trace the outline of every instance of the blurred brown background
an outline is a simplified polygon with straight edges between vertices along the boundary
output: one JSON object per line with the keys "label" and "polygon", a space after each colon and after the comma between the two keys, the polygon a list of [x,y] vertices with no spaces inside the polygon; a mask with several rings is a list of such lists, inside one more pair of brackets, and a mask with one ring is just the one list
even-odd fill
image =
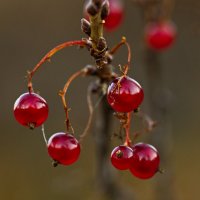
{"label": "blurred brown background", "polygon": [[[32,131],[20,126],[14,119],[12,111],[14,102],[18,96],[26,91],[26,83],[25,79],[26,71],[32,68],[46,52],[56,45],[69,40],[75,40],[84,37],[80,29],[80,20],[82,16],[83,1],[72,1],[62,0],[58,1],[32,0],[27,1],[23,0],[0,0],[0,44],[1,72],[0,87],[1,91],[0,116],[1,137],[0,142],[0,200],[35,200],[46,199],[50,200],[57,199],[61,200],[68,199],[98,199],[94,189],[95,183],[95,154],[93,150],[93,137],[88,137],[84,143],[79,161],[70,167],[59,167],[55,169],[51,166],[51,161],[47,154],[40,129]],[[165,76],[166,83],[174,95],[172,108],[170,116],[173,123],[173,144],[172,163],[175,183],[175,189],[177,200],[199,200],[200,171],[199,143],[200,135],[199,117],[200,105],[199,82],[200,66],[200,2],[196,0],[177,0],[173,14],[173,18],[178,27],[178,36],[175,45],[169,50],[161,54],[161,58]],[[34,78],[34,86],[48,102],[50,107],[50,115],[45,127],[48,136],[56,132],[64,130],[64,114],[60,99],[57,93],[63,86],[69,75],[89,63],[93,62],[86,50],[66,49],[54,56],[51,63],[46,63]],[[134,77],[145,87],[143,68],[143,42],[142,38],[143,24],[140,11],[130,0],[125,0],[126,11],[125,22],[115,33],[105,34],[110,46],[118,42],[122,36],[126,36],[131,45],[133,52],[133,60],[134,70],[129,73]],[[70,88],[70,95],[69,99],[72,110],[72,122],[77,134],[81,133],[87,120],[88,112],[86,101],[86,93],[87,85],[92,79],[78,79]],[[120,183],[133,190],[137,199],[148,200],[153,199],[153,179],[146,181],[142,181],[133,177],[127,172],[116,172]],[[124,63],[126,58],[126,50],[122,49],[116,56],[115,64]]]}

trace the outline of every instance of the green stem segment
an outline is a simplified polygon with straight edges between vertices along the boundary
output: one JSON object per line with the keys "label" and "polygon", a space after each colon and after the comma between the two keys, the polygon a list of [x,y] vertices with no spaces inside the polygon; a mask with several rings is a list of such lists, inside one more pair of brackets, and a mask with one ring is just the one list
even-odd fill
{"label": "green stem segment", "polygon": [[104,20],[101,19],[101,11],[99,12],[94,16],[90,16],[91,30],[91,36],[90,36],[92,41],[92,45],[93,49],[97,49],[97,44],[99,40],[99,38],[103,37],[103,28]]}

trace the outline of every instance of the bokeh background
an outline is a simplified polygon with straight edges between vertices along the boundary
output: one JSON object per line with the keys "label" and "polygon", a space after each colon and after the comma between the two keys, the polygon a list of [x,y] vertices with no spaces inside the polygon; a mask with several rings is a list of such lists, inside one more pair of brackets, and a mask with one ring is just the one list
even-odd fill
{"label": "bokeh background", "polygon": [[[57,1],[49,0],[28,0],[0,0],[0,44],[1,72],[0,87],[1,91],[0,116],[0,196],[0,200],[35,200],[46,199],[50,200],[57,199],[61,200],[68,199],[101,199],[95,189],[96,177],[96,159],[94,148],[94,140],[91,134],[85,141],[79,161],[72,166],[52,168],[43,139],[39,128],[33,131],[20,126],[13,117],[13,105],[17,97],[26,91],[26,71],[31,69],[48,50],[65,41],[78,39],[85,37],[80,30],[80,22],[84,1],[77,0],[73,1],[61,0]],[[174,180],[174,190],[177,200],[199,200],[200,170],[199,144],[200,136],[199,116],[200,106],[199,82],[200,66],[200,2],[196,0],[176,0],[175,8],[172,17],[178,28],[178,35],[177,40],[173,47],[160,55],[163,67],[166,84],[173,94],[173,101],[170,116],[173,126],[173,135],[171,143],[173,150],[171,154],[171,162]],[[89,63],[94,63],[87,51],[70,48],[56,54],[50,63],[44,65],[34,78],[34,87],[49,102],[50,112],[49,118],[45,126],[46,133],[48,137],[56,132],[64,130],[64,113],[58,92],[63,86],[68,77],[74,72]],[[124,0],[126,10],[124,24],[114,33],[107,33],[106,36],[109,46],[116,44],[122,36],[126,36],[132,48],[134,70],[129,73],[134,77],[145,87],[145,80],[143,64],[143,22],[140,10],[129,0]],[[88,83],[93,79],[80,79],[71,85],[68,99],[72,110],[71,114],[73,126],[76,131],[77,135],[81,133],[87,120],[88,112],[86,101],[86,92]],[[113,169],[117,177],[117,181],[134,192],[137,199],[148,200],[154,199],[153,186],[154,180],[142,181],[133,177],[127,172],[118,172]],[[123,49],[116,56],[115,65],[122,64],[126,61],[127,50]],[[161,175],[157,174],[154,179]]]}

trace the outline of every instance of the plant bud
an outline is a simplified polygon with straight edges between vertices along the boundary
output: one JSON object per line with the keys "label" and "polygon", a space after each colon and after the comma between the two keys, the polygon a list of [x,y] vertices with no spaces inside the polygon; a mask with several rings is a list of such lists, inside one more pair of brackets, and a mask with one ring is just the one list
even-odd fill
{"label": "plant bud", "polygon": [[90,22],[83,18],[81,20],[81,29],[86,35],[90,36],[91,35],[91,31]]}
{"label": "plant bud", "polygon": [[99,10],[102,4],[102,0],[93,0],[91,1],[95,4],[93,5],[97,5],[96,6]]}
{"label": "plant bud", "polygon": [[94,16],[98,13],[99,9],[92,1],[91,2],[90,0],[86,6],[86,10],[89,15]]}
{"label": "plant bud", "polygon": [[103,5],[102,7],[101,14],[101,19],[104,20],[106,19],[109,14],[110,9],[109,8],[109,2],[110,1],[106,0]]}
{"label": "plant bud", "polygon": [[101,39],[100,37],[97,44],[97,48],[99,51],[103,51],[106,47],[107,49],[107,44],[105,38],[101,37]]}

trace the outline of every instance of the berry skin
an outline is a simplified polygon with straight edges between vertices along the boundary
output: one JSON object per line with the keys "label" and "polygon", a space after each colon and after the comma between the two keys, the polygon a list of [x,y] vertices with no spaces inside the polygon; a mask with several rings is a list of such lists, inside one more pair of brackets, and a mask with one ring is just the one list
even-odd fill
{"label": "berry skin", "polygon": [[138,108],[138,106],[142,103],[144,96],[143,90],[141,86],[133,79],[127,76],[123,76],[125,77],[119,77],[113,80],[113,82],[109,85],[107,94],[107,98],[108,102],[113,109],[117,112],[130,112]]}
{"label": "berry skin", "polygon": [[131,160],[130,170],[133,175],[141,179],[147,179],[152,177],[156,173],[159,171],[159,167],[160,159],[159,155],[156,149],[151,145],[142,143],[138,143],[132,147],[133,151],[133,156]]}
{"label": "berry skin", "polygon": [[122,4],[121,0],[109,0],[110,7],[110,11],[109,14],[105,20],[105,22],[104,27],[109,31],[113,31],[120,26],[123,20],[124,16],[124,12],[123,3]]}
{"label": "berry skin", "polygon": [[176,28],[174,24],[172,22],[168,21],[163,21],[165,22],[152,22],[148,24],[147,25],[145,29],[145,40],[148,46],[156,50],[163,50],[171,46],[173,43],[176,37]]}
{"label": "berry skin", "polygon": [[124,145],[120,145],[120,146],[115,147],[112,152],[111,155],[111,162],[113,166],[117,169],[121,170],[125,170],[129,169],[130,165],[130,161],[133,155],[133,150],[129,147]]}
{"label": "berry skin", "polygon": [[44,123],[48,116],[48,106],[46,102],[41,96],[37,94],[32,92],[33,93],[25,93],[20,96],[16,101],[14,105],[14,114],[15,118],[21,125],[26,126],[27,126],[32,129],[39,126]]}
{"label": "berry skin", "polygon": [[80,153],[80,145],[77,139],[73,136],[67,133],[61,132],[57,132],[59,133],[56,133],[49,138],[47,145],[48,149],[48,153],[53,160],[60,164],[65,165],[69,165],[77,161],[79,157]]}

